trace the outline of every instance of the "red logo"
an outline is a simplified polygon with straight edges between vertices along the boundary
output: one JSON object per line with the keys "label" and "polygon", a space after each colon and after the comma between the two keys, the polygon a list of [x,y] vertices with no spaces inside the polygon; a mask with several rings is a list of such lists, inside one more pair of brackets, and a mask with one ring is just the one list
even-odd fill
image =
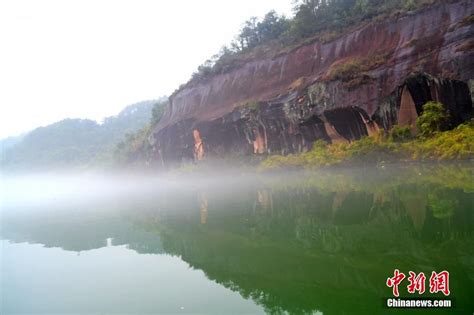
{"label": "red logo", "polygon": [[409,275],[408,280],[410,283],[407,287],[409,293],[413,294],[417,290],[419,294],[423,294],[425,291],[425,282],[426,278],[425,273],[421,272],[417,275],[416,276],[415,272],[409,271],[410,277]]}
{"label": "red logo", "polygon": [[393,289],[393,295],[397,297],[399,296],[399,292],[398,287],[399,285],[403,280],[406,276],[404,275],[406,274],[400,273],[398,269],[395,269],[394,272],[394,277],[390,278],[387,279],[386,284],[388,287],[392,287]]}
{"label": "red logo", "polygon": [[439,273],[437,273],[433,271],[430,278],[430,293],[434,293],[441,292],[446,296],[450,295],[449,284],[449,272],[447,271],[443,271]]}
{"label": "red logo", "polygon": [[[434,270],[430,277],[429,282],[430,288],[430,293],[434,293],[441,292],[446,296],[450,295],[449,284],[449,271],[442,271],[437,274]],[[409,275],[408,279],[409,283],[407,287],[408,293],[413,294],[417,291],[419,295],[425,293],[425,286],[426,278],[425,274],[421,272],[417,274],[413,271],[409,271]],[[393,296],[398,297],[399,295],[399,286],[406,277],[406,275],[402,272],[395,268],[393,277],[389,277],[386,281],[386,285],[390,288],[392,288]]]}

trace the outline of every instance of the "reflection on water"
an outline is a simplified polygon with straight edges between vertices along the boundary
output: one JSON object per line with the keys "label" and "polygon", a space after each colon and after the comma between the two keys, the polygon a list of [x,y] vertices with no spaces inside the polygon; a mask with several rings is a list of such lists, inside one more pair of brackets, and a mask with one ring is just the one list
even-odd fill
{"label": "reflection on water", "polygon": [[[2,208],[2,239],[8,240],[2,248],[2,312],[101,312],[232,313],[351,314],[394,313],[383,307],[384,299],[391,296],[391,289],[386,287],[385,280],[397,268],[406,273],[449,270],[451,295],[454,305],[453,313],[472,312],[474,291],[473,178],[471,165],[388,167],[378,170],[363,169],[314,173],[298,173],[268,176],[231,175],[226,177],[193,177],[162,180],[142,179],[134,186],[132,178],[112,186],[100,197],[98,193],[83,194],[84,188],[69,191],[68,198],[42,198],[40,203],[27,202],[25,196],[20,200],[8,200]],[[79,295],[85,291],[97,297],[86,302]],[[402,285],[401,296],[410,296]],[[434,309],[425,313],[439,313]]]}

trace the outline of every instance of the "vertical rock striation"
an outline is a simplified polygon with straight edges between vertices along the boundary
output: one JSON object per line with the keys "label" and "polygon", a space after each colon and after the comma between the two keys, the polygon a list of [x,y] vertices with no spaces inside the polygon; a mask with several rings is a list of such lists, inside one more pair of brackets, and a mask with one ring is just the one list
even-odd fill
{"label": "vertical rock striation", "polygon": [[[376,133],[381,128],[387,129],[397,124],[414,126],[414,122],[428,100],[442,101],[450,112],[456,125],[472,116],[472,80],[474,72],[474,24],[465,22],[474,12],[474,1],[463,0],[438,5],[381,22],[370,23],[326,43],[316,41],[287,52],[281,52],[274,56],[252,60],[233,70],[198,81],[191,81],[171,96],[169,105],[150,139],[154,149],[154,158],[164,165],[175,161],[200,160],[205,158],[268,153],[286,154],[308,150],[314,141],[321,139],[333,142],[345,142]],[[347,64],[351,65],[351,74],[344,70]]]}

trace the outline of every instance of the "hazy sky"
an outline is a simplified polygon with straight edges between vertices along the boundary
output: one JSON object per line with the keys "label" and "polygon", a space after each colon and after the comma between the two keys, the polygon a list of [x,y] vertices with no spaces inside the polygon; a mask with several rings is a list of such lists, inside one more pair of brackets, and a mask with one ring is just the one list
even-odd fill
{"label": "hazy sky", "polygon": [[216,0],[174,1],[153,0],[0,0],[0,138],[20,133],[67,117],[100,119],[115,114],[127,105],[143,100],[152,99],[171,94],[181,83],[185,83],[197,66],[216,53],[236,35],[243,22],[251,16],[262,16],[271,9],[287,15],[291,14],[291,0],[242,0],[236,1]]}

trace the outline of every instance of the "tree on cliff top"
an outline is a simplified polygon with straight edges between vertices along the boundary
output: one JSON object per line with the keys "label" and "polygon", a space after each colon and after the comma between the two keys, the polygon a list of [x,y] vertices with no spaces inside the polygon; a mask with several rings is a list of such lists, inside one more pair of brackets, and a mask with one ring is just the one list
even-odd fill
{"label": "tree on cliff top", "polygon": [[272,40],[276,40],[289,29],[289,20],[284,16],[280,16],[273,10],[266,14],[262,21],[258,21],[257,17],[253,17],[246,21],[240,33],[237,37],[241,47],[241,49],[250,48],[266,43]]}
{"label": "tree on cliff top", "polygon": [[312,38],[319,34],[321,38],[329,38],[349,27],[378,16],[417,9],[425,5],[433,4],[442,0],[293,0],[293,6],[294,18],[288,18],[279,15],[274,11],[270,11],[260,20],[255,16],[244,22],[240,31],[228,48],[224,46],[219,53],[213,56],[203,64],[198,67],[198,71],[193,74],[193,79],[198,80],[212,74],[223,73],[227,71],[244,59],[246,54],[263,47],[265,51],[273,51],[289,45],[293,45],[301,43],[308,38]]}

